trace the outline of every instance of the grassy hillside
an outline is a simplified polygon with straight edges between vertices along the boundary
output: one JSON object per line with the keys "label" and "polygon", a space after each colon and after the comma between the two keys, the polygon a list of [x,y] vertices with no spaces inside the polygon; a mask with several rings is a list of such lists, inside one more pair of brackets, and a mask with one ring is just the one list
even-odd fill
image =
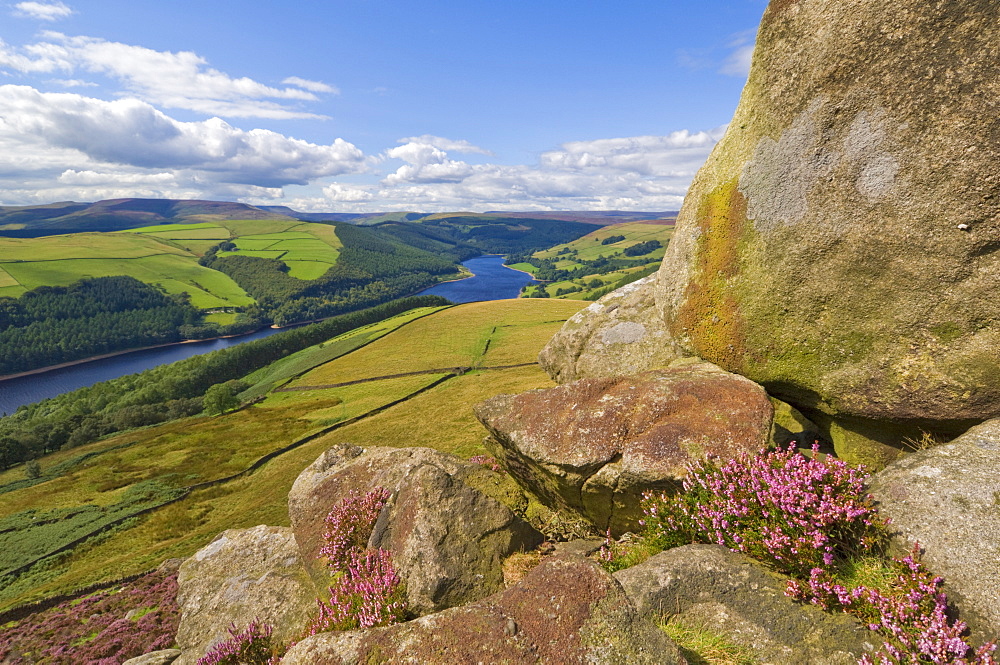
{"label": "grassy hillside", "polygon": [[[641,274],[649,274],[661,261],[673,232],[672,219],[621,223],[604,227],[575,240],[533,253],[530,258],[511,263],[510,267],[528,272],[547,283],[526,289],[525,297],[545,296],[585,300],[595,300],[617,284]],[[629,256],[629,249],[652,241],[659,243],[659,247]]]}
{"label": "grassy hillside", "polygon": [[[584,303],[535,299],[473,303],[437,311],[411,312],[365,329],[356,330],[296,354],[248,377],[248,394],[266,395],[264,400],[238,412],[213,418],[197,417],[135,431],[41,459],[44,483],[23,488],[21,467],[0,474],[0,570],[10,570],[91,530],[142,509],[152,509],[16,576],[0,577],[0,609],[153,567],[167,557],[188,556],[222,530],[261,524],[287,524],[285,496],[298,473],[328,447],[343,440],[362,445],[429,446],[467,456],[480,453],[483,431],[470,411],[473,404],[495,394],[551,386],[550,380],[533,362],[542,345]],[[248,474],[237,475],[263,457],[284,450]],[[214,486],[192,487],[215,480]],[[472,368],[456,373],[452,367]]]}
{"label": "grassy hillside", "polygon": [[278,211],[266,211],[241,203],[212,201],[154,199],[115,199],[89,203],[66,202],[33,206],[0,206],[0,236],[27,238],[83,232],[106,232],[172,222],[190,222],[241,219],[291,219]]}

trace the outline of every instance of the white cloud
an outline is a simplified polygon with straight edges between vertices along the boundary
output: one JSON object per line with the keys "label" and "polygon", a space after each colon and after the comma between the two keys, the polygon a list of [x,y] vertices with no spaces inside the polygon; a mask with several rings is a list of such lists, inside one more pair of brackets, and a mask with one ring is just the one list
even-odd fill
{"label": "white cloud", "polygon": [[184,197],[214,195],[226,198],[249,196],[280,196],[283,185],[309,183],[317,179],[366,170],[366,158],[357,147],[339,138],[328,145],[318,145],[263,129],[241,130],[216,117],[200,122],[180,122],[137,99],[101,100],[70,93],[44,93],[27,86],[4,85],[0,87],[0,197],[6,201],[36,198],[25,194],[35,188],[48,200],[62,199],[67,190],[91,192],[83,200],[94,200],[109,192],[132,192],[129,196],[157,194],[173,198],[180,192]]}
{"label": "white cloud", "polygon": [[444,151],[458,152],[467,154],[476,153],[486,155],[494,155],[491,151],[485,149],[475,145],[465,140],[454,140],[432,135],[427,134],[416,137],[401,138],[397,142],[401,144],[417,144],[428,145]]}
{"label": "white cloud", "polygon": [[[677,210],[695,173],[724,132],[725,127],[701,132],[678,131],[665,136],[643,136],[572,142],[542,154],[537,165],[472,164],[449,158],[446,139],[433,142],[426,137],[413,137],[403,144],[384,152],[383,159],[401,159],[405,164],[383,178],[377,185],[357,187],[335,183],[323,188],[324,197],[303,197],[286,201],[293,208],[311,211],[367,211],[416,210],[427,211],[480,210],[597,210],[616,209],[658,211]],[[456,145],[465,150],[465,142],[451,141]]]}
{"label": "white cloud", "polygon": [[738,47],[738,48],[730,54],[720,69],[720,73],[732,76],[745,77],[749,74],[754,48],[753,44]]}
{"label": "white cloud", "polygon": [[340,91],[335,87],[322,82],[308,80],[295,76],[286,78],[281,83],[293,86],[317,93],[324,93],[339,94]]}
{"label": "white cloud", "polygon": [[49,79],[50,83],[70,88],[79,87],[98,87],[97,83],[76,79]]}
{"label": "white cloud", "polygon": [[14,5],[14,15],[17,16],[31,18],[48,21],[53,21],[70,16],[74,11],[62,2],[31,2],[19,2]]}
{"label": "white cloud", "polygon": [[26,73],[85,72],[109,76],[118,80],[134,95],[159,107],[191,110],[211,115],[231,117],[256,117],[276,119],[305,118],[320,118],[324,116],[300,110],[290,103],[317,101],[317,93],[336,92],[332,86],[295,77],[286,78],[286,87],[273,87],[246,77],[234,78],[209,66],[205,59],[190,51],[168,52],[90,37],[72,37],[50,31],[43,33],[44,40],[17,50],[0,41],[0,68]]}

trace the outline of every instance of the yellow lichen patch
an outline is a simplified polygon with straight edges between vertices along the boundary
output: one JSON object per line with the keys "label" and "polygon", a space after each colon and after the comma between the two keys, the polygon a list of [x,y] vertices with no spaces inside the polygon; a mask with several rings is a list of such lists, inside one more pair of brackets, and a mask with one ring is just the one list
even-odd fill
{"label": "yellow lichen patch", "polygon": [[745,199],[738,189],[737,180],[733,179],[717,188],[704,197],[698,212],[697,222],[700,232],[696,247],[692,274],[674,324],[674,333],[690,338],[695,354],[732,371],[741,371],[746,352],[743,318],[730,281],[739,271],[739,247],[747,225]]}

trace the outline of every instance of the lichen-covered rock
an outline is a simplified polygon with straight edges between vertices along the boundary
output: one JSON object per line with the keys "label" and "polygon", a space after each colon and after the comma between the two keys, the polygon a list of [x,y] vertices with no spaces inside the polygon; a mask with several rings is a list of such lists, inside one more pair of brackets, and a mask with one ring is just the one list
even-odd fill
{"label": "lichen-covered rock", "polygon": [[666,365],[679,356],[671,343],[663,322],[656,310],[654,300],[655,274],[613,291],[571,317],[541,351],[538,358],[540,364],[557,383],[567,383],[582,378],[623,375]]}
{"label": "lichen-covered rock", "polygon": [[924,551],[923,560],[931,571],[944,577],[949,600],[957,601],[961,616],[983,640],[1000,637],[1000,420],[994,419],[974,428],[950,443],[907,455],[872,477],[870,491],[878,502],[880,513],[890,518],[899,550],[907,553],[917,542]]}
{"label": "lichen-covered rock", "polygon": [[637,529],[640,517],[639,502],[645,491],[672,491],[678,488],[689,463],[713,454],[727,459],[741,452],[757,453],[767,445],[774,409],[761,386],[703,361],[679,361],[668,368],[626,377],[590,378],[544,390],[494,397],[474,407],[477,416],[490,432],[497,448],[491,451],[518,482],[552,506],[576,511],[603,531],[610,528],[615,534]]}
{"label": "lichen-covered rock", "polygon": [[176,660],[180,656],[181,651],[177,649],[168,649],[151,652],[125,661],[121,665],[168,665]]}
{"label": "lichen-covered rock", "polygon": [[398,664],[441,665],[468,663],[627,665],[687,665],[675,646],[656,625],[639,617],[615,580],[598,566],[579,559],[552,559],[535,568],[517,585],[481,601],[390,627],[344,633],[322,633],[299,642],[282,660],[283,665],[343,665],[373,662]]}
{"label": "lichen-covered rock", "polygon": [[[954,3],[919,0],[772,0],[762,20],[748,82],[732,122],[688,191],[659,274],[657,298],[670,338],[685,351],[755,380],[781,399],[830,414],[956,431],[972,420],[1000,416],[1000,193],[1000,124],[992,121],[1000,91],[1000,25],[993,0]],[[884,464],[894,453],[876,446],[848,452],[852,460]],[[837,429],[835,438],[875,436],[861,421]]]}
{"label": "lichen-covered rock", "polygon": [[663,552],[638,565],[619,571],[614,575],[641,614],[655,617],[676,618],[685,624],[705,627],[752,651],[762,664],[808,663],[814,665],[854,665],[859,657],[882,643],[862,625],[845,614],[825,613],[816,606],[798,603],[784,595],[785,580],[748,557],[716,545],[688,545]]}
{"label": "lichen-covered rock", "polygon": [[288,640],[298,636],[316,607],[317,590],[302,565],[291,528],[260,525],[249,529],[224,531],[181,565],[178,577],[178,605],[182,614],[175,643],[183,651],[176,665],[192,665],[215,644],[230,637],[227,629],[233,622],[241,629],[255,619],[271,625],[277,640]]}
{"label": "lichen-covered rock", "polygon": [[462,476],[479,473],[482,467],[428,448],[401,448],[340,446],[327,451],[298,477],[289,495],[289,515],[304,561],[318,585],[329,581],[330,574],[319,555],[327,514],[352,490],[363,493],[380,486],[393,493],[377,524],[368,545],[391,551],[393,563],[405,581],[410,610],[421,615],[483,598],[503,587],[502,562],[510,554],[535,547],[543,537],[503,504],[465,483]]}

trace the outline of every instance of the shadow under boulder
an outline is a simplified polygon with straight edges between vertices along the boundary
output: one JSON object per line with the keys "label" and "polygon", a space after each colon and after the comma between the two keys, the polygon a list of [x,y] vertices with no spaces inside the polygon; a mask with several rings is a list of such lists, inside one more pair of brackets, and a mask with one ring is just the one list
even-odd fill
{"label": "shadow under boulder", "polygon": [[551,505],[579,513],[602,531],[609,529],[616,535],[639,528],[641,497],[646,491],[673,491],[679,488],[688,463],[713,455],[726,459],[743,452],[755,454],[767,446],[774,410],[763,388],[749,380],[704,362],[684,359],[664,369],[628,376],[584,379],[550,389],[494,397],[474,407],[477,416],[493,436],[486,444],[517,482]]}

